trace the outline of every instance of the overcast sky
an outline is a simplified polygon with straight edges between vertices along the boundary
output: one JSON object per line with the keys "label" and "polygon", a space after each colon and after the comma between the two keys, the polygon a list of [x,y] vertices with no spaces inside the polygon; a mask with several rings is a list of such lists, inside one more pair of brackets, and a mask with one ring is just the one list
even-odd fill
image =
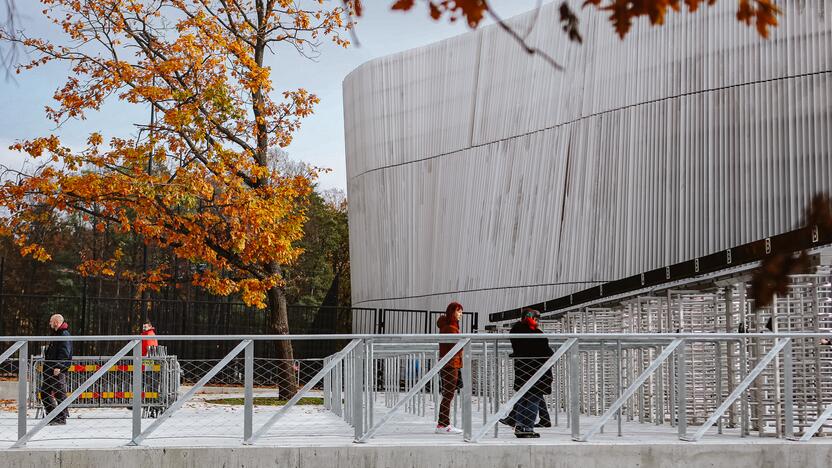
{"label": "overcast sky", "polygon": [[[291,158],[331,169],[331,173],[321,175],[319,182],[321,188],[346,188],[342,100],[342,81],[349,72],[368,60],[438,41],[469,31],[463,23],[434,22],[430,19],[424,4],[418,4],[416,9],[406,14],[389,10],[392,0],[364,0],[365,12],[356,29],[362,46],[344,49],[327,44],[320,49],[320,56],[315,62],[301,57],[292,49],[279,49],[270,59],[275,91],[304,87],[322,99],[313,116],[306,119],[288,150]],[[58,129],[44,116],[44,106],[52,104],[51,97],[66,75],[66,69],[55,63],[33,71],[23,72],[12,81],[0,80],[0,164],[19,167],[23,156],[7,149],[14,141],[52,133],[58,133],[66,144],[80,147],[91,130],[103,131],[105,138],[112,136],[129,136],[135,132],[134,122],[146,122],[148,111],[146,106],[113,103],[106,106],[99,112],[89,114],[85,121],[69,122]],[[20,10],[19,26],[31,36],[54,36],[55,30],[40,14],[39,1],[17,1]],[[491,0],[495,9],[502,17],[510,17],[536,7],[537,0]]]}

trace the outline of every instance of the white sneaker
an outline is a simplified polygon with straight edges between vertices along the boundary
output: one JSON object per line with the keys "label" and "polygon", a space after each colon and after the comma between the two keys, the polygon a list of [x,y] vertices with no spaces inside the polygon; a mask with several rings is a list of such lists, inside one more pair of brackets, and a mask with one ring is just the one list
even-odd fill
{"label": "white sneaker", "polygon": [[461,434],[464,432],[461,430],[450,425],[448,426],[437,426],[435,432],[435,433],[440,434],[450,434],[454,435]]}

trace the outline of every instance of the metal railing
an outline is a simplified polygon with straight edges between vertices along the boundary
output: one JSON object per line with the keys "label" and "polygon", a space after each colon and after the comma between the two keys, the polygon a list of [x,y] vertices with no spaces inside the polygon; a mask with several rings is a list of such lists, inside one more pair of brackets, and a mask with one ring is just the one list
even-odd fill
{"label": "metal railing", "polygon": [[[13,405],[0,406],[0,448],[70,444],[167,445],[214,443],[219,437],[233,444],[303,444],[312,437],[361,443],[407,436],[446,437],[433,434],[444,396],[455,395],[447,410],[450,423],[461,428],[464,441],[475,443],[486,437],[513,437],[513,429],[500,431],[500,420],[547,422],[553,427],[539,430],[547,437],[560,437],[581,442],[619,437],[672,437],[691,442],[714,437],[745,437],[754,434],[806,441],[828,429],[832,408],[829,374],[805,372],[809,367],[830,365],[832,353],[810,355],[798,351],[798,343],[832,341],[832,334],[828,333],[607,333],[414,335],[156,336],[160,343],[172,340],[201,340],[226,344],[233,348],[224,358],[200,364],[197,381],[182,390],[154,420],[142,414],[145,379],[140,336],[71,337],[71,341],[106,341],[117,345],[120,350],[75,384],[68,396],[40,420],[30,409],[34,392],[28,387],[35,369],[28,353],[35,343],[63,340],[55,337],[0,337],[0,362],[17,362],[17,397]],[[300,378],[295,363],[255,362],[255,348],[281,339],[296,342],[312,340],[337,341],[339,350]],[[51,426],[65,409],[96,384],[118,363],[131,366],[129,408],[73,408],[66,425]],[[550,350],[540,355],[514,356],[512,345],[544,337]],[[463,363],[451,390],[447,364],[461,350]],[[258,376],[267,371],[284,378],[275,385],[257,386]],[[820,401],[795,397],[821,388]],[[223,385],[219,395],[204,393],[221,377]],[[526,413],[533,396],[540,399],[543,408]],[[440,358],[439,343],[450,343],[454,349]],[[226,373],[229,365],[242,359],[242,367]]]}

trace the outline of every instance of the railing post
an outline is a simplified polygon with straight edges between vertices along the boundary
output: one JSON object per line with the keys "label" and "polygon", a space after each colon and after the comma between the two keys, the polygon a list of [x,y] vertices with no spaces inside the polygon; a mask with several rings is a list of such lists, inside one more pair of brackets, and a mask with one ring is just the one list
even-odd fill
{"label": "railing post", "polygon": [[[621,340],[617,340],[616,349],[616,360],[618,367],[616,389],[616,395],[621,395],[623,388],[622,361],[621,363],[622,355],[622,347]],[[624,415],[622,410],[620,407],[617,411],[617,433],[618,437],[622,437],[623,433],[622,426],[622,419]]]}
{"label": "railing post", "polygon": [[27,431],[28,386],[29,375],[28,356],[28,342],[26,342],[18,349],[18,361],[19,365],[18,374],[18,394],[17,398],[18,414],[18,439],[23,438]]}
{"label": "railing post", "polygon": [[784,416],[785,420],[784,429],[784,438],[794,438],[794,419],[793,384],[793,365],[792,344],[790,339],[784,348],[784,366],[783,370],[784,374]]}
{"label": "railing post", "polygon": [[[715,365],[716,389],[717,401],[721,400],[723,396],[722,362],[721,342],[715,342]],[[723,418],[719,418],[717,425],[717,431],[719,435],[723,434]]]}
{"label": "railing post", "polygon": [[[374,425],[373,418],[376,383],[376,374],[374,371],[374,366],[375,360],[373,350],[373,340],[364,340],[365,379],[364,384],[366,390],[365,393],[366,404],[365,411],[367,416],[365,420],[365,427]],[[424,366],[425,359],[423,354],[420,366]]]}
{"label": "railing post", "polygon": [[470,340],[467,345],[463,348],[463,357],[462,378],[463,382],[462,397],[462,418],[463,440],[470,441],[472,433],[472,358],[472,346]]}
{"label": "railing post", "polygon": [[569,416],[571,432],[573,440],[580,438],[580,385],[579,376],[580,372],[579,367],[579,341],[573,345],[569,351],[569,402],[570,412]]}
{"label": "railing post", "polygon": [[687,391],[685,341],[683,340],[681,344],[676,350],[676,371],[677,407],[676,412],[678,435],[681,438],[686,436],[687,430]]}
{"label": "railing post", "polygon": [[365,420],[364,413],[364,394],[363,390],[364,366],[363,361],[365,353],[365,344],[363,340],[360,344],[353,349],[352,382],[352,420],[354,431],[354,440],[358,442],[364,434],[364,424]]}
{"label": "railing post", "polygon": [[245,347],[244,354],[244,431],[243,440],[245,445],[250,445],[253,432],[253,389],[254,355],[254,342],[253,340]]}
{"label": "railing post", "polygon": [[[750,433],[749,426],[750,410],[747,391],[743,391],[741,395],[740,412],[741,413],[740,420],[741,427],[740,434],[741,437],[747,437]],[[746,339],[742,338],[739,343],[740,349],[740,381],[744,380],[748,372],[747,366],[748,362],[747,343]]]}
{"label": "railing post", "polygon": [[[493,384],[492,399],[493,413],[497,413],[500,408],[500,392],[501,388],[500,386],[501,372],[500,365],[501,367],[499,347],[499,339],[494,339],[494,370],[492,374]],[[495,424],[493,434],[494,438],[498,438],[499,427],[498,429],[499,424]]]}
{"label": "railing post", "polygon": [[142,413],[142,341],[138,341],[133,347],[132,362],[132,435],[130,445],[138,445],[137,438],[141,433],[142,427],[141,417]]}

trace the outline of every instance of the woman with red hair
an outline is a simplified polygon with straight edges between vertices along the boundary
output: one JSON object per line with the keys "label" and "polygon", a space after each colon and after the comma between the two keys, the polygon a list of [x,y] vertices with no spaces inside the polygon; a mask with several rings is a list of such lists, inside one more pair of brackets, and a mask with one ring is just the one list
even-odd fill
{"label": "woman with red hair", "polygon": [[[442,398],[440,406],[439,417],[435,433],[444,434],[461,434],[463,431],[450,425],[450,409],[452,401],[460,380],[460,370],[462,366],[462,356],[464,352],[460,351],[440,370]],[[463,306],[457,302],[451,302],[447,307],[445,313],[436,321],[439,332],[443,334],[460,334],[460,329],[459,323],[463,312]],[[439,343],[439,356],[441,360],[453,347],[455,343]]]}

